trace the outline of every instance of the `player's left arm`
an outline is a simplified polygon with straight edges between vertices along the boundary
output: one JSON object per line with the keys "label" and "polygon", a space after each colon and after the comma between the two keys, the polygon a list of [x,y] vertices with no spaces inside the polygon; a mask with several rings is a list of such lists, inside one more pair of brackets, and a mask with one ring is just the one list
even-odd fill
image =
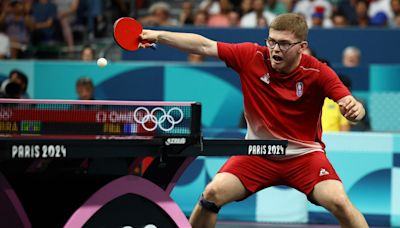
{"label": "player's left arm", "polygon": [[356,122],[362,120],[364,117],[366,112],[361,102],[357,101],[352,95],[348,95],[338,100],[337,102],[340,108],[342,115],[350,121]]}

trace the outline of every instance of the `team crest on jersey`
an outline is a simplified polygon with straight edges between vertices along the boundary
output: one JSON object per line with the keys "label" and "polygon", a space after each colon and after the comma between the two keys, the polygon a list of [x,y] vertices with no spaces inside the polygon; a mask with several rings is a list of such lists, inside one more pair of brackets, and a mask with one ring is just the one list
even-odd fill
{"label": "team crest on jersey", "polygon": [[261,77],[260,76],[260,80],[266,83],[267,84],[271,83],[270,82],[270,78],[269,73],[267,73]]}
{"label": "team crest on jersey", "polygon": [[304,86],[302,82],[297,82],[296,85],[296,93],[297,97],[301,97],[303,94],[303,92]]}

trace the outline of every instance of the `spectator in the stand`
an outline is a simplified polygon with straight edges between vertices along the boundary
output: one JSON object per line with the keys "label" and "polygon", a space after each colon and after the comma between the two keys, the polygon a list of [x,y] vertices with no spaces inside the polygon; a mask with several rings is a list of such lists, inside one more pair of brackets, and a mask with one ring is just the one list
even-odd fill
{"label": "spectator in the stand", "polygon": [[[400,25],[400,0],[391,0],[390,4],[391,8],[391,14],[389,16],[389,25],[392,27],[399,27]],[[396,22],[397,20],[397,24]]]}
{"label": "spectator in the stand", "polygon": [[[349,121],[341,114],[340,108],[338,104],[332,100],[328,98],[325,98],[323,107],[322,108],[321,122],[322,126],[323,132],[333,132],[346,131],[350,131],[351,126]],[[351,86],[349,77],[343,75],[339,75],[339,77],[345,86],[349,88]]]}
{"label": "spectator in the stand", "polygon": [[400,0],[391,0],[390,6],[391,4],[391,10],[394,15],[400,15]]}
{"label": "spectator in the stand", "polygon": [[390,25],[392,25],[392,26],[396,24],[395,21],[396,23],[396,17],[397,19],[400,15],[400,0],[391,0],[391,7],[392,17],[390,19]]}
{"label": "spectator in the stand", "polygon": [[242,16],[240,25],[242,26],[240,27],[256,27],[259,18],[263,17],[267,20],[267,24],[268,24],[275,18],[275,14],[272,13],[268,11],[264,11],[265,1],[263,0],[254,0],[253,3],[253,11]]}
{"label": "spectator in the stand", "polygon": [[30,98],[27,92],[28,84],[28,77],[22,71],[15,69],[9,73],[9,78],[2,82],[0,89],[0,96],[2,97],[20,99],[26,99]]}
{"label": "spectator in the stand", "polygon": [[276,15],[283,14],[281,13],[286,13],[288,12],[287,5],[283,2],[280,0],[266,0],[265,10],[266,10]]}
{"label": "spectator in the stand", "polygon": [[10,40],[7,34],[4,33],[4,27],[1,23],[0,26],[0,60],[2,59],[6,59],[10,57],[10,51],[11,47],[10,44]]}
{"label": "spectator in the stand", "polygon": [[219,0],[219,9],[220,9],[219,13],[214,14],[210,15],[209,19],[208,20],[208,26],[211,27],[229,27],[230,25],[229,14],[232,10],[232,6],[229,0]]}
{"label": "spectator in the stand", "polygon": [[266,18],[262,16],[263,17],[259,17],[257,20],[257,24],[256,27],[259,28],[266,28],[268,25],[267,19]]}
{"label": "spectator in the stand", "polygon": [[0,24],[4,25],[6,33],[10,39],[10,43],[11,47],[10,54],[11,59],[15,59],[19,58],[23,56],[23,52],[25,51],[30,39],[30,32],[33,27],[32,18],[27,14],[25,12],[24,4],[22,0],[12,0],[4,5],[3,10],[0,14]]}
{"label": "spectator in the stand", "polygon": [[377,12],[370,20],[370,25],[380,27],[384,27],[388,26],[388,16],[383,12]]}
{"label": "spectator in the stand", "polygon": [[368,14],[370,18],[372,18],[377,14],[380,12],[383,12],[388,18],[392,18],[391,0],[370,0],[370,2],[368,10]]}
{"label": "spectator in the stand", "polygon": [[94,100],[95,98],[94,94],[95,90],[94,85],[92,81],[89,77],[82,77],[78,79],[76,83],[76,90],[78,97],[79,100]]}
{"label": "spectator in the stand", "polygon": [[24,13],[27,15],[29,15],[32,9],[32,5],[35,0],[24,0],[20,1],[23,2]]}
{"label": "spectator in the stand", "polygon": [[48,0],[38,0],[33,3],[32,8],[32,14],[34,26],[34,30],[32,34],[32,41],[34,45],[47,44],[56,40],[57,9],[56,5]]}
{"label": "spectator in the stand", "polygon": [[369,26],[370,22],[370,17],[369,19],[368,12],[369,4],[368,0],[357,0],[355,8],[357,17],[357,25],[360,27],[365,27]]}
{"label": "spectator in the stand", "polygon": [[229,2],[230,2],[232,6],[232,10],[236,11],[237,12],[241,11],[240,10],[240,5],[242,1],[243,0],[229,0]]}
{"label": "spectator in the stand", "polygon": [[195,26],[204,27],[202,26],[207,26],[208,22],[208,13],[206,11],[202,10],[198,10],[195,14],[194,16],[194,20],[193,25]]}
{"label": "spectator in the stand", "polygon": [[279,0],[282,1],[284,4],[285,2],[285,4],[287,7],[288,12],[293,12],[294,7],[297,2],[297,0],[296,1],[290,0]]}
{"label": "spectator in the stand", "polygon": [[193,25],[193,6],[192,2],[188,1],[189,0],[184,0],[181,4],[181,11],[179,17],[179,25]]}
{"label": "spectator in the stand", "polygon": [[88,24],[87,25],[89,33],[89,39],[103,35],[106,29],[106,24],[105,19],[103,15],[104,14],[104,10],[105,0],[86,0],[87,8],[87,14]]}
{"label": "spectator in the stand", "polygon": [[356,11],[356,5],[358,0],[350,0],[346,1],[339,1],[338,3],[336,12],[339,14],[342,14],[347,20],[350,25],[357,25],[358,23],[358,19]]}
{"label": "spectator in the stand", "polygon": [[74,21],[79,4],[80,0],[53,0],[57,7],[58,13],[58,17],[61,27],[64,40],[66,42],[68,49],[69,53],[73,51],[74,43],[74,39],[72,30],[71,25]]}
{"label": "spectator in the stand", "polygon": [[95,59],[95,49],[90,46],[91,45],[86,45],[86,47],[85,45],[81,51],[80,59],[83,61],[94,61]]}
{"label": "spectator in the stand", "polygon": [[239,11],[240,17],[241,17],[246,14],[251,12],[253,8],[253,0],[242,0],[240,6]]}
{"label": "spectator in the stand", "polygon": [[348,21],[344,14],[338,13],[334,13],[332,16],[332,21],[333,25],[335,28],[344,27],[348,26]]}
{"label": "spectator in the stand", "polygon": [[219,0],[204,0],[200,3],[199,8],[201,10],[202,10],[206,11],[209,15],[218,14],[220,11],[220,7]]}
{"label": "spectator in the stand", "polygon": [[312,24],[312,18],[313,14],[317,13],[323,15],[323,27],[331,27],[332,23],[331,23],[330,19],[332,15],[333,9],[332,5],[329,1],[325,0],[301,0],[296,3],[293,10],[294,13],[299,13],[305,16],[306,19],[309,26],[313,25]]}
{"label": "spectator in the stand", "polygon": [[316,12],[312,14],[311,21],[311,25],[310,27],[314,28],[319,27],[319,28],[323,27],[324,16],[323,13]]}
{"label": "spectator in the stand", "polygon": [[354,46],[348,46],[343,50],[342,57],[342,65],[346,67],[356,67],[360,65],[361,59],[361,53],[360,49]]}
{"label": "spectator in the stand", "polygon": [[150,15],[140,18],[139,20],[143,25],[156,26],[175,26],[178,24],[177,20],[171,18],[171,8],[169,4],[165,2],[157,2],[153,4],[152,4],[149,9],[148,11]]}
{"label": "spectator in the stand", "polygon": [[228,15],[229,23],[230,27],[239,27],[240,25],[240,14],[236,11],[231,11],[231,13],[230,11]]}

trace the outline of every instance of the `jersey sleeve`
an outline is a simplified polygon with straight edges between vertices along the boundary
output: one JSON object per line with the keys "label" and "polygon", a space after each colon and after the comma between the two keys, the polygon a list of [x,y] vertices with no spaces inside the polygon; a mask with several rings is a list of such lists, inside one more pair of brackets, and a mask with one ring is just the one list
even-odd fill
{"label": "jersey sleeve", "polygon": [[320,80],[319,82],[325,96],[335,101],[336,102],[340,99],[351,94],[349,90],[342,82],[338,76],[331,68],[326,65],[321,63],[321,75]]}
{"label": "jersey sleeve", "polygon": [[245,43],[233,44],[221,42],[217,42],[218,51],[218,55],[221,60],[225,62],[227,66],[233,69],[237,72],[241,72],[244,67],[251,61],[253,56],[257,49],[257,45],[253,43],[247,42]]}

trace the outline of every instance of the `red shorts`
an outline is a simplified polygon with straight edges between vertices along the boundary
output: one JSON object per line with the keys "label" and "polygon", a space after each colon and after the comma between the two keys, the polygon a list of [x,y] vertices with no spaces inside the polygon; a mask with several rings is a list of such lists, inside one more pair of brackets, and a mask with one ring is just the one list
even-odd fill
{"label": "red shorts", "polygon": [[304,155],[284,160],[273,160],[260,156],[233,156],[227,161],[219,171],[220,172],[228,172],[238,177],[245,187],[248,190],[253,193],[268,187],[278,185],[285,185],[296,189],[307,195],[309,195],[316,184],[322,181],[330,179],[341,181],[330,162],[328,160],[325,153],[321,152],[313,152]]}

